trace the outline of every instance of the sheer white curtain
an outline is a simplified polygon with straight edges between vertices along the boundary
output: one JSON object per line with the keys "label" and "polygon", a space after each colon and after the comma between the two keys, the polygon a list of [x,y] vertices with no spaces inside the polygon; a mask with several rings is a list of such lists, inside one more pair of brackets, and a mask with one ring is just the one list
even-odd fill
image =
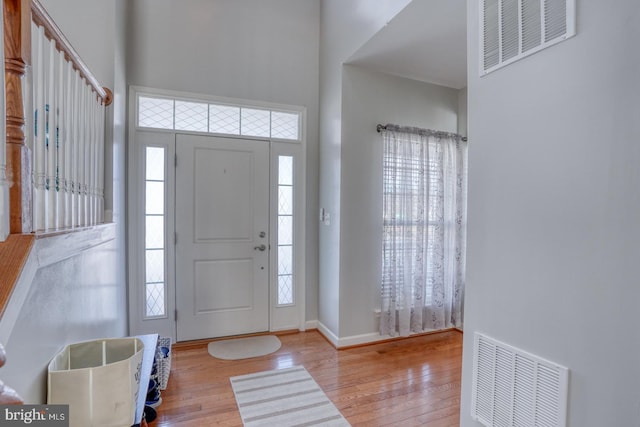
{"label": "sheer white curtain", "polygon": [[457,134],[388,125],[382,132],[384,148],[383,169],[383,264],[381,294],[382,306],[380,329],[381,334],[407,336],[412,333],[463,325],[462,320],[465,279],[467,151],[467,143]]}

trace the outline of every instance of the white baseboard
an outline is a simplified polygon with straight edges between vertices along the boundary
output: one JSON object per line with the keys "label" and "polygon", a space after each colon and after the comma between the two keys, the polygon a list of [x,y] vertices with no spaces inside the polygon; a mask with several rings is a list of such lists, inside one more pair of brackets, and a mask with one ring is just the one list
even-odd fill
{"label": "white baseboard", "polygon": [[338,338],[330,329],[325,326],[322,322],[318,321],[317,328],[320,333],[335,347],[338,348],[338,343],[339,339]]}
{"label": "white baseboard", "polygon": [[325,325],[318,321],[317,326],[318,331],[332,344],[338,349],[353,346],[374,343],[380,341],[388,340],[390,336],[382,336],[377,332],[375,332],[345,337],[338,337],[327,327]]}
{"label": "white baseboard", "polygon": [[310,320],[305,322],[305,330],[319,329],[317,328],[319,327],[318,324],[319,324],[318,320]]}
{"label": "white baseboard", "polygon": [[[338,337],[328,328],[325,325],[318,321],[317,326],[318,331],[337,349],[341,349],[355,346],[371,344],[378,342],[399,339],[403,339],[408,337],[394,337],[387,335],[381,335],[377,332],[363,334],[344,337]],[[458,328],[451,328],[449,329],[426,331],[422,333],[415,333],[409,336],[417,336],[434,333],[444,332],[448,330],[455,330]]]}
{"label": "white baseboard", "polygon": [[377,332],[370,333],[357,335],[339,338],[337,349],[348,347],[367,344],[388,340],[390,337],[381,335]]}

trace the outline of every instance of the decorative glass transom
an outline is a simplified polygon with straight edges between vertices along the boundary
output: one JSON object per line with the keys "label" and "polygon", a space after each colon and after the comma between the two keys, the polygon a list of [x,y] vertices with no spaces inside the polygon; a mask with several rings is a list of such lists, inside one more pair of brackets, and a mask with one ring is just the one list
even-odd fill
{"label": "decorative glass transom", "polygon": [[264,108],[260,108],[208,103],[200,101],[189,101],[167,98],[144,96],[138,96],[137,127],[172,130],[180,130],[197,132],[291,140],[301,140],[300,125],[301,116],[300,112],[280,111]]}

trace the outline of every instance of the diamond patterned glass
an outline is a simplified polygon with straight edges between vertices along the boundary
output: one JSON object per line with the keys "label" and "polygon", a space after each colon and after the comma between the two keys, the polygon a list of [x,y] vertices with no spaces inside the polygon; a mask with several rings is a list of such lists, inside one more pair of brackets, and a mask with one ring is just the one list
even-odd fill
{"label": "diamond patterned glass", "polygon": [[292,215],[293,199],[293,188],[290,186],[282,186],[282,185],[278,187],[278,215]]}
{"label": "diamond patterned glass", "polygon": [[284,275],[282,276],[278,276],[278,305],[293,304],[293,296],[292,275]]}
{"label": "diamond patterned glass", "polygon": [[278,184],[283,185],[293,185],[293,156],[279,156],[278,172],[279,170]]}
{"label": "diamond patterned glass", "polygon": [[146,312],[147,317],[165,316],[165,302],[164,273],[165,267],[164,250],[164,230],[165,222],[164,211],[165,148],[148,146],[144,149],[146,153],[145,164],[146,176],[145,199],[145,280],[146,292],[145,296]]}
{"label": "diamond patterned glass", "polygon": [[164,282],[164,250],[160,249],[150,249],[145,251],[146,253],[146,263],[146,268],[145,283],[153,283]]}
{"label": "diamond patterned glass", "polygon": [[209,133],[217,133],[239,135],[240,133],[240,107],[210,104],[209,107]]}
{"label": "diamond patterned glass", "polygon": [[175,100],[175,130],[182,130],[202,132],[208,132],[208,104],[204,103],[189,102]]}
{"label": "diamond patterned glass", "polygon": [[278,156],[278,255],[277,262],[278,288],[277,299],[279,305],[293,304],[293,156]]}
{"label": "diamond patterned glass", "polygon": [[164,248],[164,216],[160,215],[156,216],[148,215],[147,214],[145,224],[145,249],[160,249]]}
{"label": "diamond patterned glass", "polygon": [[270,135],[270,117],[271,113],[269,110],[265,110],[242,108],[241,111],[241,134],[246,136],[269,137]]}
{"label": "diamond patterned glass", "polygon": [[271,116],[271,137],[274,138],[297,140],[299,139],[299,113],[288,113],[272,111]]}
{"label": "diamond patterned glass", "polygon": [[162,147],[146,147],[146,180],[164,181],[164,170],[165,169],[164,154],[165,149]]}
{"label": "diamond patterned glass", "polygon": [[145,96],[139,96],[138,101],[138,126],[153,128],[183,130],[201,132],[240,135],[290,140],[300,140],[300,122],[301,114],[293,112],[273,111],[268,109],[248,108],[227,105],[209,104],[193,101],[187,101]]}
{"label": "diamond patterned glass", "polygon": [[174,109],[174,101],[171,99],[153,98],[140,96],[138,102],[138,126],[143,127],[166,129],[173,129]]}
{"label": "diamond patterned glass", "polygon": [[146,183],[146,191],[145,195],[146,201],[145,214],[164,214],[164,182],[148,181]]}
{"label": "diamond patterned glass", "polygon": [[292,269],[293,261],[293,253],[291,245],[286,245],[282,246],[278,246],[278,275],[289,275],[293,273],[293,267]]}
{"label": "diamond patterned glass", "polygon": [[292,216],[278,216],[278,245],[292,245],[292,234],[293,230],[292,223]]}
{"label": "diamond patterned glass", "polygon": [[150,317],[165,316],[165,294],[164,283],[147,283],[146,286],[146,317]]}

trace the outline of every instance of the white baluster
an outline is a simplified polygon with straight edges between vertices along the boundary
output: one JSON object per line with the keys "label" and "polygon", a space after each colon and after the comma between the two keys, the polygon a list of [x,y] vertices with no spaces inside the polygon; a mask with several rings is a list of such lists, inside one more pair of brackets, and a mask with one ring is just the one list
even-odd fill
{"label": "white baluster", "polygon": [[55,42],[49,41],[48,46],[49,55],[48,80],[45,114],[45,123],[47,143],[46,180],[46,224],[45,229],[48,230],[55,228],[56,204],[55,181],[56,157],[56,151],[55,147],[56,139],[56,115],[55,111],[56,107],[56,81],[55,76],[56,72],[57,52],[55,46]]}
{"label": "white baluster", "polygon": [[99,133],[99,148],[98,152],[99,156],[98,169],[98,195],[99,199],[98,210],[98,223],[104,223],[104,186],[105,164],[105,104],[99,103],[98,109]]}
{"label": "white baluster", "polygon": [[91,223],[95,225],[97,222],[97,183],[98,161],[98,144],[97,121],[97,102],[98,102],[96,94],[93,92],[91,93],[92,107],[91,109],[92,113],[91,125],[92,137],[92,144],[91,171]]}
{"label": "white baluster", "polygon": [[83,80],[81,78],[79,86],[79,111],[78,126],[78,140],[77,144],[78,152],[77,166],[78,174],[78,178],[77,182],[78,186],[78,226],[85,226],[85,220],[84,216],[85,210],[84,201],[85,203],[84,186],[84,168],[85,142],[84,123],[86,119],[85,108],[85,85]]}
{"label": "white baluster", "polygon": [[78,129],[80,116],[79,111],[80,107],[79,103],[80,85],[80,76],[78,71],[74,71],[73,80],[73,93],[72,97],[73,101],[73,112],[72,135],[71,172],[70,170],[71,179],[72,201],[71,199],[72,209],[72,227],[77,227],[79,222],[79,196],[78,173],[79,130]]}
{"label": "white baluster", "polygon": [[65,84],[64,107],[64,130],[63,134],[64,154],[64,169],[61,175],[63,177],[64,217],[63,225],[67,228],[72,226],[71,180],[71,167],[72,139],[72,115],[73,73],[73,69],[70,63],[65,62]]}
{"label": "white baluster", "polygon": [[83,191],[82,195],[83,199],[82,207],[83,211],[82,218],[82,225],[85,226],[89,224],[88,218],[89,212],[89,181],[88,177],[90,173],[90,167],[89,163],[90,153],[90,134],[88,124],[90,120],[90,90],[88,85],[85,81],[83,88],[83,109],[84,117],[81,122],[83,137],[81,143],[83,148],[82,167],[82,185]]}
{"label": "white baluster", "polygon": [[67,63],[62,52],[58,52],[58,66],[56,108],[56,203],[57,207],[56,214],[56,228],[60,229],[64,227],[65,205],[64,177],[65,165],[65,151],[66,145],[64,141],[66,137],[66,127],[64,126],[66,115],[65,108],[66,82],[65,78],[66,74]]}
{"label": "white baluster", "polygon": [[87,119],[85,123],[87,137],[86,141],[87,145],[87,151],[85,159],[85,175],[87,194],[87,206],[86,216],[87,226],[92,224],[91,218],[92,212],[92,176],[93,140],[92,124],[93,112],[93,93],[88,85],[87,88]]}
{"label": "white baluster", "polygon": [[34,162],[33,172],[34,176],[34,216],[35,230],[40,231],[46,229],[45,173],[46,152],[45,129],[45,93],[46,89],[45,80],[45,72],[48,68],[48,64],[45,60],[45,52],[47,44],[43,28],[33,25],[32,57],[33,69],[34,123],[34,148],[33,150]]}

